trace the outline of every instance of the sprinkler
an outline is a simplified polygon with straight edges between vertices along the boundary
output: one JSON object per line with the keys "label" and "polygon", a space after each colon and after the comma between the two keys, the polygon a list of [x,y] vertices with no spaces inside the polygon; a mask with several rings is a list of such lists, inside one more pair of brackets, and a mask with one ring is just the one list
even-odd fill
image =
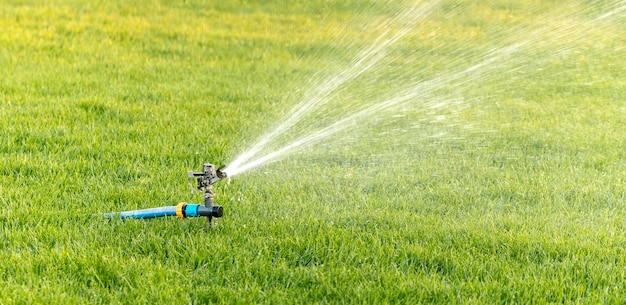
{"label": "sprinkler", "polygon": [[137,219],[145,219],[169,216],[176,216],[180,218],[197,217],[207,217],[209,224],[213,217],[218,218],[223,216],[223,210],[222,206],[214,205],[214,194],[212,190],[212,185],[228,176],[223,170],[226,166],[224,165],[215,170],[215,165],[207,163],[203,165],[203,172],[188,172],[188,177],[197,179],[197,183],[196,190],[204,192],[203,196],[204,200],[204,205],[187,203],[183,202],[175,206],[170,206],[138,210],[125,211],[117,213],[107,213],[103,215],[110,219],[117,215],[122,219],[126,219],[130,218]]}

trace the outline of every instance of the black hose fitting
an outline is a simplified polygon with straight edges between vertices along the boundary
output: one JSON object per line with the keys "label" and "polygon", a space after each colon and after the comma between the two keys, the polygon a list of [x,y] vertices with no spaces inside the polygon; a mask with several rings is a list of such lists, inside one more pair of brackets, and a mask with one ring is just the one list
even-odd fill
{"label": "black hose fitting", "polygon": [[209,207],[204,206],[200,205],[199,207],[198,205],[198,215],[211,218],[212,217],[219,218],[223,216],[223,210],[222,206],[218,206],[216,205]]}

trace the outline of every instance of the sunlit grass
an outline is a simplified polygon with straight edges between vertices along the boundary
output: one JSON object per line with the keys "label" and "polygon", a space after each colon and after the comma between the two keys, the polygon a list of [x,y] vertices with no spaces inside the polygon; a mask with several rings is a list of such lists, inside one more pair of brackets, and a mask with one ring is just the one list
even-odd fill
{"label": "sunlit grass", "polygon": [[215,186],[216,201],[225,207],[225,216],[210,228],[204,219],[160,219],[149,221],[107,221],[91,214],[200,201],[200,195],[190,193],[186,173],[206,163],[228,163],[277,123],[312,87],[349,66],[355,55],[388,29],[392,35],[407,25],[400,21],[381,28],[403,5],[365,1],[251,2],[83,2],[41,3],[17,1],[0,5],[0,304],[126,303],[409,303],[623,303],[626,289],[624,270],[626,167],[624,15],[594,20],[619,2],[561,4],[556,1],[441,1],[430,17],[415,23],[413,31],[391,48],[381,63],[336,93],[332,104],[284,138],[296,138],[364,107],[389,98],[428,79],[449,76],[485,59],[482,54],[525,40],[534,42],[480,71],[488,71],[473,81],[439,85],[428,103],[418,100],[364,118],[356,126],[278,161],[241,174]]}

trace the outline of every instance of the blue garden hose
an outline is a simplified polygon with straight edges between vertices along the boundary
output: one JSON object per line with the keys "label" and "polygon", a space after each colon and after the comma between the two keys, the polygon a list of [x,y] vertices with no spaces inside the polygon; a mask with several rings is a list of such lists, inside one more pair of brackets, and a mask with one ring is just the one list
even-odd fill
{"label": "blue garden hose", "polygon": [[117,213],[105,213],[104,217],[111,219],[117,216],[122,219],[146,219],[170,216],[176,216],[180,218],[199,217],[222,217],[223,213],[223,208],[220,206],[214,206],[208,207],[197,204],[179,203],[178,205],[138,210],[125,211]]}

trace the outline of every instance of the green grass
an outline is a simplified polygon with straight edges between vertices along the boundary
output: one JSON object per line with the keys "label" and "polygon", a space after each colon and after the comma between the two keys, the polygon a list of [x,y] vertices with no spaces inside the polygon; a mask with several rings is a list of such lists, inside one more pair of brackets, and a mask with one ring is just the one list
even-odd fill
{"label": "green grass", "polygon": [[[311,85],[346,68],[358,50],[370,44],[383,30],[375,26],[389,19],[401,5],[348,1],[120,1],[4,1],[0,8],[0,304],[143,303],[153,304],[258,303],[485,303],[623,303],[626,299],[626,205],[626,73],[624,13],[594,22],[613,2],[580,3],[579,9],[570,9],[556,1],[444,1],[390,52],[388,59],[347,86],[326,120],[343,116],[341,110],[362,107],[412,85],[412,81],[451,73],[477,62],[483,53],[530,37],[536,42],[517,54],[512,54],[475,82],[439,87],[433,94],[460,101],[433,113],[417,102],[403,108],[404,117],[393,119],[394,108],[345,137],[343,133],[324,145],[234,177],[232,183],[215,185],[216,197],[227,213],[210,228],[203,219],[110,222],[90,214],[198,201],[200,196],[189,192],[186,170],[199,170],[202,163],[227,163],[283,117]],[[572,24],[577,30],[565,33],[548,29]],[[545,29],[538,38],[525,36],[534,28]],[[303,133],[316,125],[302,126]]]}

